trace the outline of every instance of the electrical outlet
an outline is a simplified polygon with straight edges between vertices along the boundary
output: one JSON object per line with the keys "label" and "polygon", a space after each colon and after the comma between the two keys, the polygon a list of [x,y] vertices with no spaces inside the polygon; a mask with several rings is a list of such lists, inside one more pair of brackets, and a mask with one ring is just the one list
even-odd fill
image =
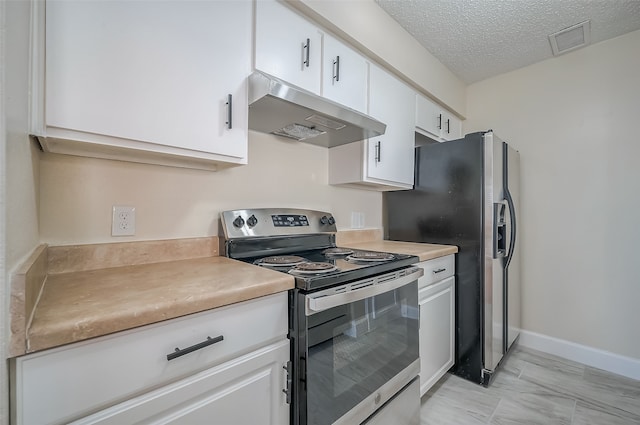
{"label": "electrical outlet", "polygon": [[129,206],[113,206],[112,227],[112,236],[131,236],[135,235],[135,207]]}

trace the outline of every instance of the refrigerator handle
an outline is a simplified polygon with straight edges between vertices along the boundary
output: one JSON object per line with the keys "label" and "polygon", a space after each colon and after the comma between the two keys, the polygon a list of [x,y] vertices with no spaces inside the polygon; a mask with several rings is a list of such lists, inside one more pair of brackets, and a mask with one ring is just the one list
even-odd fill
{"label": "refrigerator handle", "polygon": [[509,211],[511,226],[509,246],[508,252],[506,256],[505,263],[505,268],[508,267],[513,255],[515,249],[516,235],[516,214],[513,200],[508,188],[505,188],[505,196],[507,203],[509,207]]}

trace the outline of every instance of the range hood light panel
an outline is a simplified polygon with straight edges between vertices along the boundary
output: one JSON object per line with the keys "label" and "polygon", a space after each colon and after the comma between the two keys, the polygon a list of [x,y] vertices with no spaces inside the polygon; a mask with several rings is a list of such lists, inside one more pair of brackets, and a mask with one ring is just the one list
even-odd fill
{"label": "range hood light panel", "polygon": [[345,128],[346,124],[318,115],[314,114],[306,118],[306,120],[319,125],[335,130],[339,130]]}
{"label": "range hood light panel", "polygon": [[321,135],[327,133],[315,128],[293,123],[280,129],[273,132],[273,134],[301,141]]}

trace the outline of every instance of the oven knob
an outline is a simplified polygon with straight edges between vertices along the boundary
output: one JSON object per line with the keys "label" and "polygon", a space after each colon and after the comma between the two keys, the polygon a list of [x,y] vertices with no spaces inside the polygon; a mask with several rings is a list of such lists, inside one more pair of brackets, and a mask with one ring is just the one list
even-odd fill
{"label": "oven knob", "polygon": [[247,220],[247,225],[250,227],[254,227],[258,222],[257,217],[256,219],[255,215],[251,215]]}
{"label": "oven knob", "polygon": [[323,225],[327,225],[325,224],[329,223],[329,220],[327,216],[322,216],[320,219],[320,223]]}
{"label": "oven knob", "polygon": [[243,226],[245,222],[244,219],[240,216],[239,216],[233,221],[233,225],[238,228],[244,227]]}
{"label": "oven knob", "polygon": [[335,224],[335,220],[332,216],[328,218],[328,221],[329,225],[333,225]]}

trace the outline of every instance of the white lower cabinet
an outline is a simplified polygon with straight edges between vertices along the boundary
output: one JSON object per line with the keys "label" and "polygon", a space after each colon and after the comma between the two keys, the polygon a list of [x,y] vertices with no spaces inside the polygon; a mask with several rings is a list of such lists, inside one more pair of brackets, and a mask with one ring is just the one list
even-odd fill
{"label": "white lower cabinet", "polygon": [[455,291],[454,263],[454,254],[420,263],[417,265],[425,270],[425,274],[419,281],[420,331],[420,340],[419,351],[421,367],[420,376],[420,395],[424,395],[454,364],[455,342]]}
{"label": "white lower cabinet", "polygon": [[139,423],[188,424],[253,425],[257,424],[272,425],[288,424],[289,411],[283,391],[284,373],[283,365],[289,360],[289,344],[287,339],[159,389],[130,400],[72,423],[76,425],[85,424],[117,425]]}
{"label": "white lower cabinet", "polygon": [[[187,316],[19,357],[11,361],[12,424],[123,424],[136,423],[221,424],[262,424],[285,425],[289,423],[289,406],[282,391],[286,386],[286,372],[284,368],[289,360],[288,321],[288,295],[284,292]],[[202,347],[169,360],[179,350],[195,346]]]}

